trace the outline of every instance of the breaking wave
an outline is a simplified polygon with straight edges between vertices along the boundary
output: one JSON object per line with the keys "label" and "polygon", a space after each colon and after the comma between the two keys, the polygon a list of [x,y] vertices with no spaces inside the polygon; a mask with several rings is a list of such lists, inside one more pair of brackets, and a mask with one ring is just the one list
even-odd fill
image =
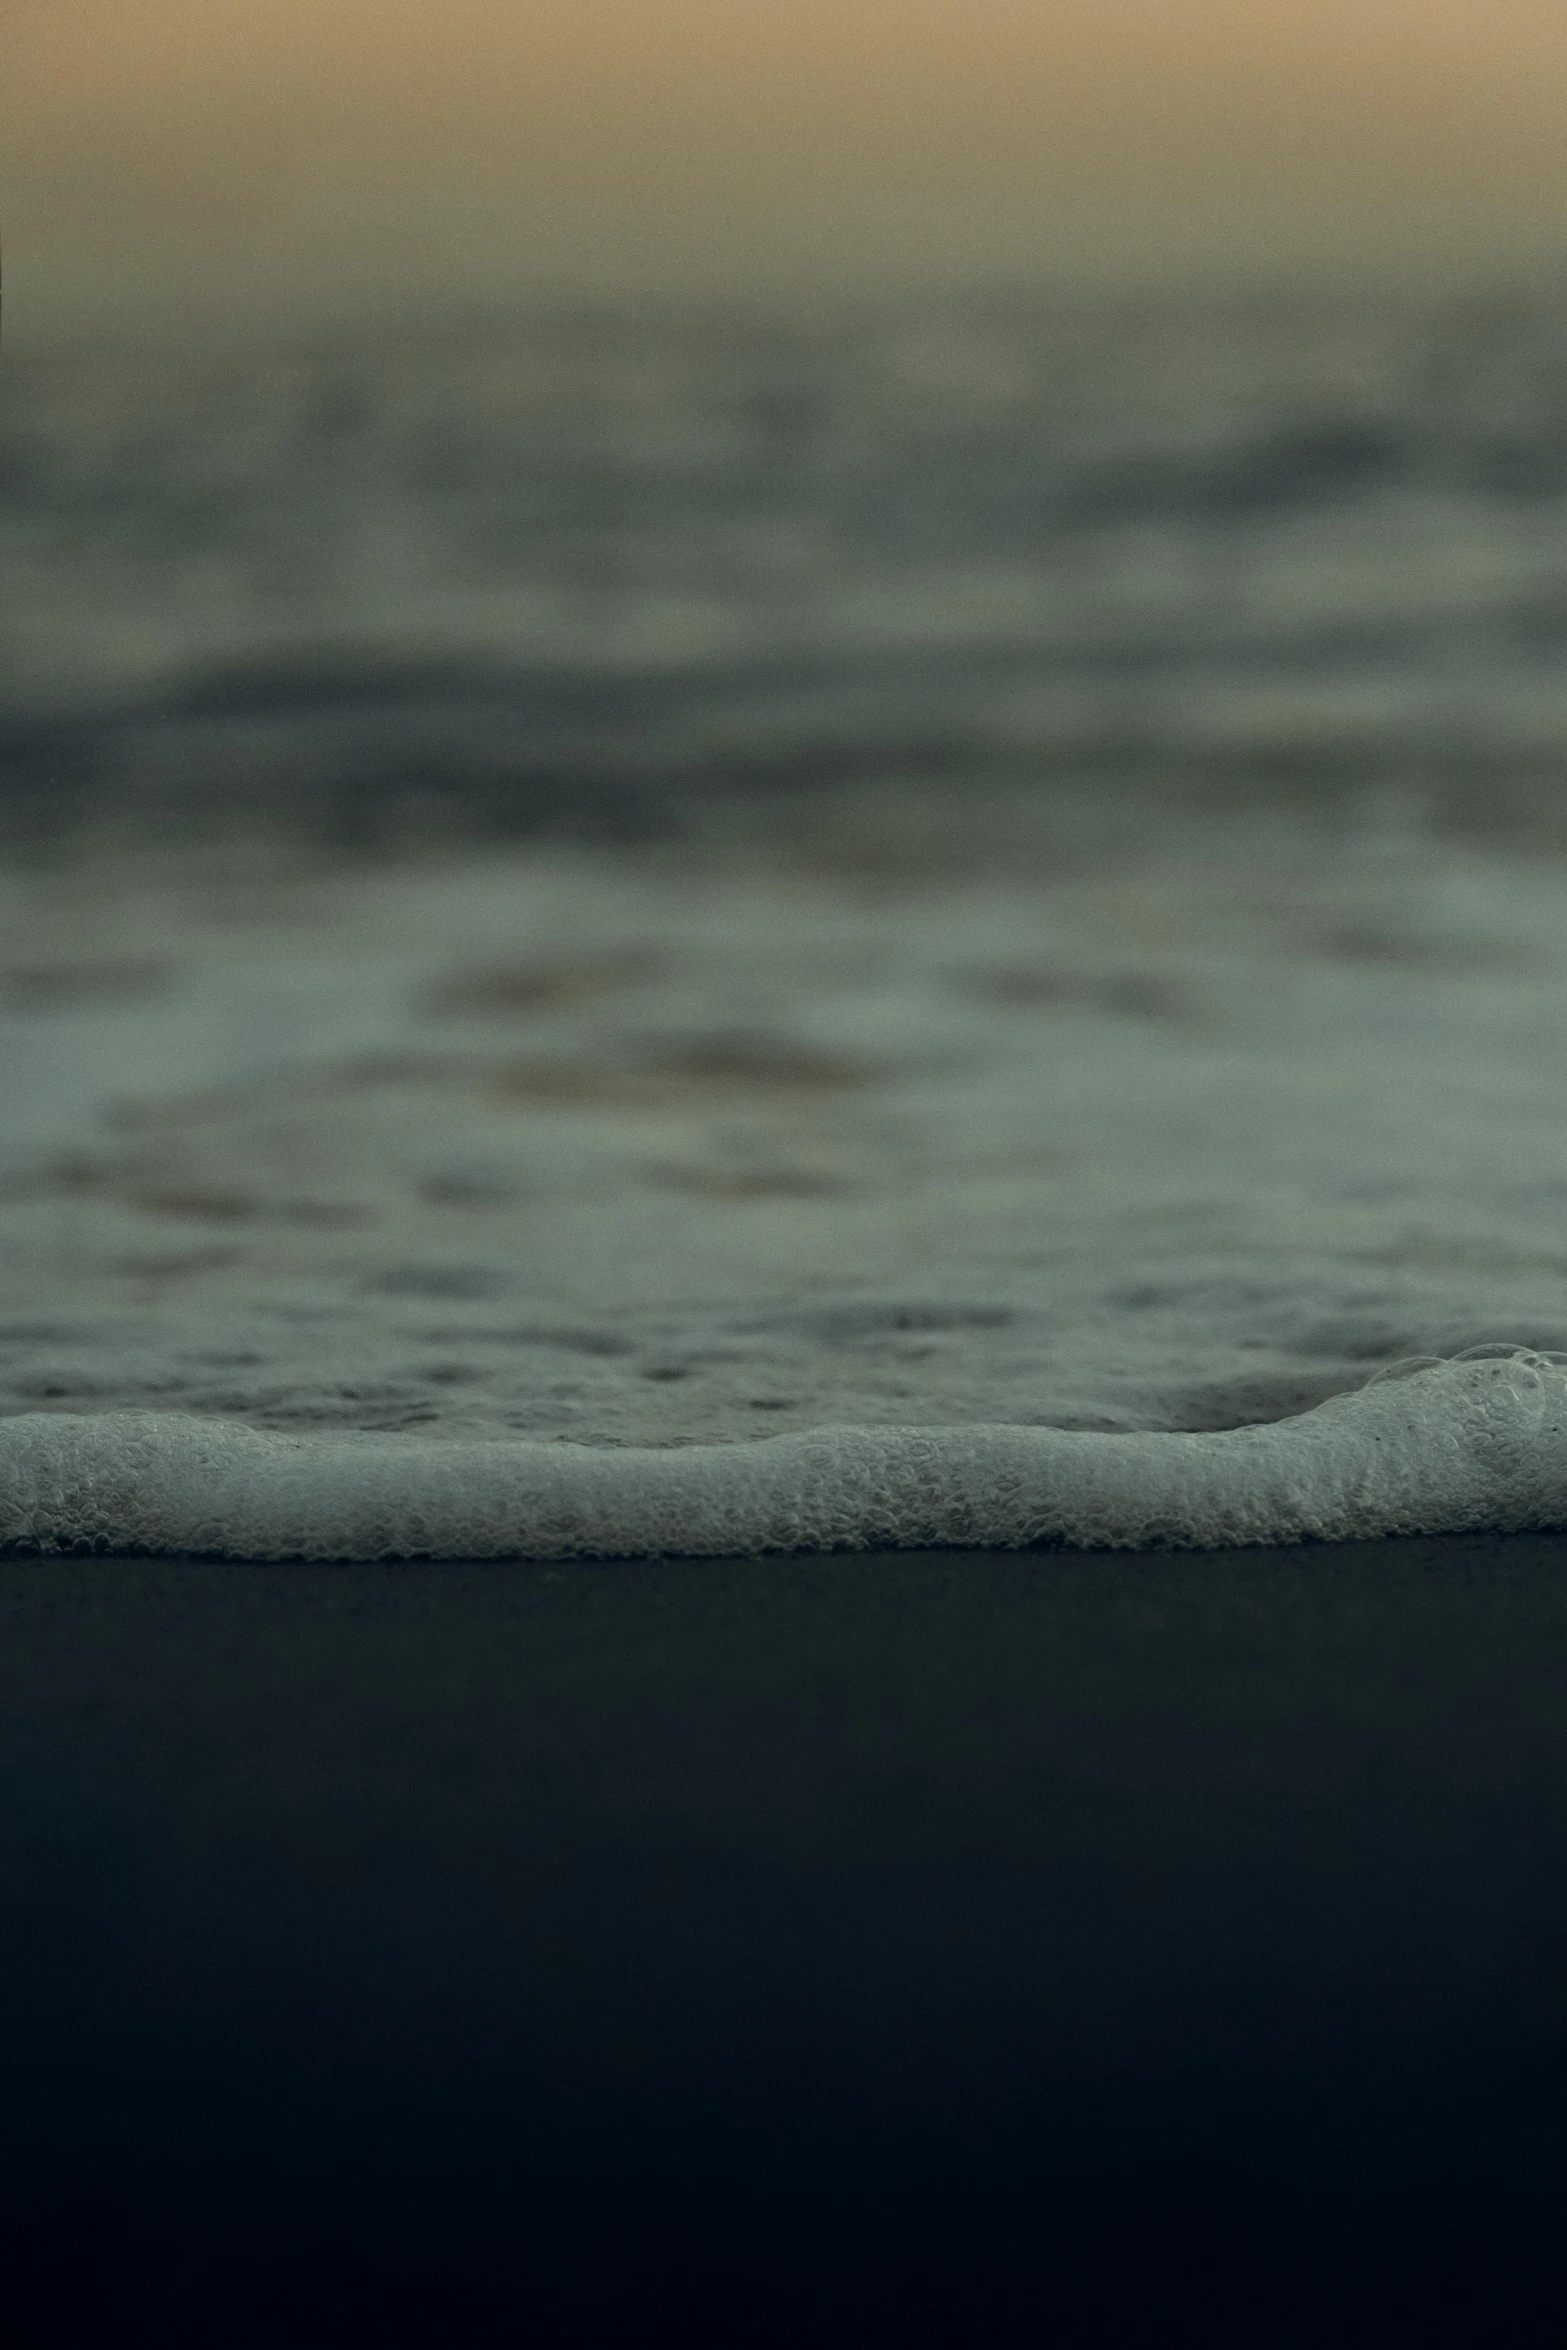
{"label": "breaking wave", "polygon": [[1021,1426],[827,1428],[755,1442],[656,1449],[356,1435],[280,1435],[176,1414],[24,1415],[0,1422],[0,1545],[30,1552],[146,1550],[248,1559],[541,1558],[704,1555],[906,1547],[1200,1547],[1486,1530],[1538,1530],[1567,1525],[1567,1356],[1489,1347],[1446,1361],[1414,1361],[1294,1418],[1221,1432],[1100,1434]]}

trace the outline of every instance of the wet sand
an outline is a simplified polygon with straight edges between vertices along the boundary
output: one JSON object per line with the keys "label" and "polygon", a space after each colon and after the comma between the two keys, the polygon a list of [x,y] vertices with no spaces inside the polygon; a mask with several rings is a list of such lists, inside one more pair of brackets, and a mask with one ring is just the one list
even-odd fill
{"label": "wet sand", "polygon": [[318,2344],[413,2333],[470,2341],[639,2339],[656,2324],[713,2340],[1108,2340],[1126,2322],[1269,2343],[1486,2328],[1552,2287],[1567,2113],[1567,1539],[1460,1538],[1172,1556],[942,1553],[635,1564],[265,1567],[142,1558],[0,1561],[0,1981],[4,1982],[6,2259],[63,2313],[75,2300],[156,2322],[164,2339]]}

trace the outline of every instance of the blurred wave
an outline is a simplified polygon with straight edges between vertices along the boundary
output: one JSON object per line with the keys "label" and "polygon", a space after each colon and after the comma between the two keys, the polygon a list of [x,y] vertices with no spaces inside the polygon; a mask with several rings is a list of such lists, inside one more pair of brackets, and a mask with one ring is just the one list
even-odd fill
{"label": "blurred wave", "polygon": [[0,417],[0,823],[12,831],[241,816],[358,843],[414,834],[639,833],[698,823],[715,798],[871,787],[967,794],[981,782],[1294,795],[1400,785],[1451,821],[1555,827],[1567,712],[1567,291],[1539,286],[1438,301],[1310,296],[1115,304],[1017,295],[802,312],[662,305],[548,308],[145,343],[74,341],[7,359]]}

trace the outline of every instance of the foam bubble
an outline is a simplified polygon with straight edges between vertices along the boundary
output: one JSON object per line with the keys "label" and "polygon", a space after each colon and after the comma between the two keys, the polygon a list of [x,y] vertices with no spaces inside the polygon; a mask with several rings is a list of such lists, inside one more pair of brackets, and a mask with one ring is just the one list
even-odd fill
{"label": "foam bubble", "polygon": [[282,1435],[172,1413],[29,1414],[0,1421],[0,1545],[21,1551],[146,1550],[261,1560],[706,1555],[880,1547],[1177,1547],[1567,1526],[1567,1371],[1561,1360],[1519,1347],[1418,1366],[1290,1419],[1214,1433],[1094,1434],[1028,1426],[834,1427],[747,1443],[651,1449],[355,1435]]}

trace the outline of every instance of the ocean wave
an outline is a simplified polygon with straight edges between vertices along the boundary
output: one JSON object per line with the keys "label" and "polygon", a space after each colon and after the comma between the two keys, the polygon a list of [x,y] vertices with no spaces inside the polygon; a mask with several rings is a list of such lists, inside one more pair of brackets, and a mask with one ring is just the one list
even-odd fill
{"label": "ocean wave", "polygon": [[252,1559],[538,1558],[684,1556],[935,1547],[1182,1548],[1567,1526],[1567,1356],[1490,1347],[1380,1378],[1292,1419],[1216,1433],[1093,1434],[1033,1427],[831,1427],[749,1443],[653,1449],[362,1436],[284,1436],[168,1414],[26,1415],[0,1422],[0,1547],[38,1553],[135,1550]]}
{"label": "ocean wave", "polygon": [[763,321],[637,308],[595,320],[531,313],[465,333],[451,320],[393,339],[347,319],[332,337],[132,352],[84,347],[14,360],[1,446],[0,822],[50,827],[159,809],[352,834],[402,833],[421,810],[472,834],[635,825],[720,787],[829,786],[912,774],[967,784],[1001,767],[1045,781],[1226,772],[1274,794],[1303,778],[1556,776],[1567,741],[1559,548],[1567,480],[1558,295],[1538,288],[1480,316],[1456,304],[1067,309],[1035,298],[960,313],[917,301],[868,317]]}

